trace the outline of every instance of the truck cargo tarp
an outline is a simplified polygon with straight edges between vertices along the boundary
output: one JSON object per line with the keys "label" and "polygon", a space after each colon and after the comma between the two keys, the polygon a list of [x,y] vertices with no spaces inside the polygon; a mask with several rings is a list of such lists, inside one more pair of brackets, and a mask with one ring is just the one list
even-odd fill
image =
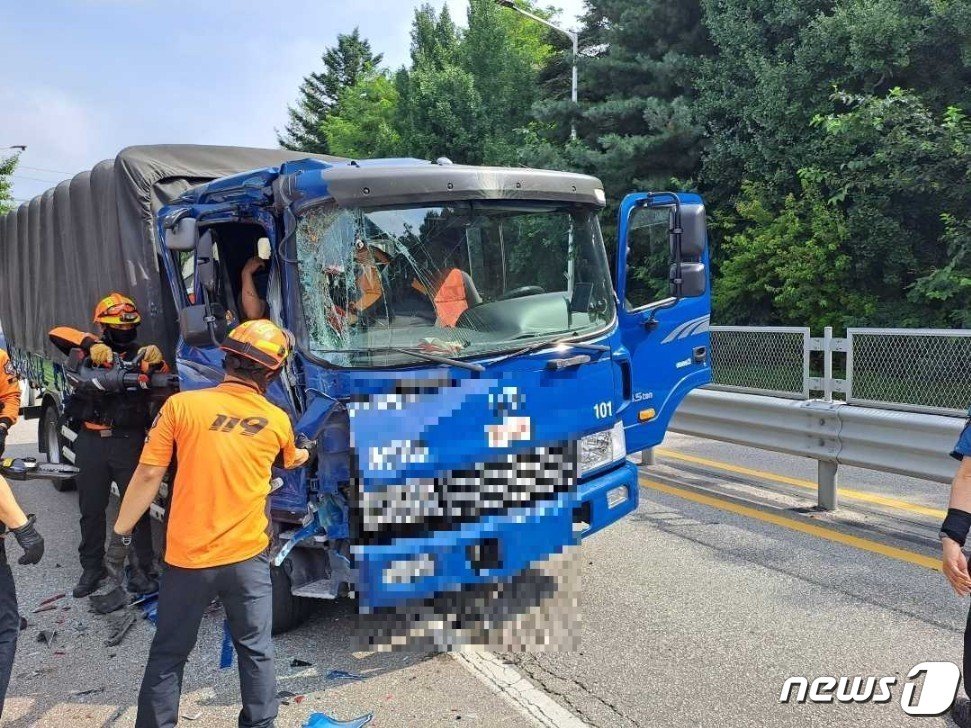
{"label": "truck cargo tarp", "polygon": [[210,180],[250,170],[276,166],[286,161],[313,157],[331,162],[337,159],[283,150],[191,145],[154,145],[125,148],[114,160],[106,160],[0,217],[0,322],[9,347],[48,357],[60,357],[48,340],[47,331],[59,324],[91,331],[91,313],[96,302],[111,290],[135,296],[143,317],[139,341],[160,343],[170,357],[177,337],[177,316],[167,282],[160,268],[153,215],[189,188]]}

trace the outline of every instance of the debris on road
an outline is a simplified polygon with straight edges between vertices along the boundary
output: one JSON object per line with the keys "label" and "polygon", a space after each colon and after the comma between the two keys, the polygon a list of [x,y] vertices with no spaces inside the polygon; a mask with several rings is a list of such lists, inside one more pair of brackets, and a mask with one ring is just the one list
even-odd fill
{"label": "debris on road", "polygon": [[297,658],[293,658],[290,663],[290,667],[309,667],[313,665],[313,663]]}
{"label": "debris on road", "polygon": [[105,685],[100,687],[83,690],[71,691],[69,695],[76,697],[80,697],[100,693],[105,691]]}
{"label": "debris on road", "polygon": [[116,646],[122,642],[127,633],[135,622],[136,618],[135,613],[130,610],[126,610],[123,614],[112,617],[109,621],[109,625],[110,629],[108,637],[105,641],[105,646]]}
{"label": "debris on road", "polygon": [[89,598],[93,611],[99,614],[109,614],[122,608],[128,604],[128,596],[119,585],[107,593],[102,595],[94,595]]}
{"label": "debris on road", "polygon": [[57,630],[41,630],[38,634],[36,640],[39,643],[45,644],[49,647],[52,647],[57,635]]}
{"label": "debris on road", "polygon": [[49,604],[47,605],[41,606],[33,610],[32,613],[35,614],[49,611],[53,611],[57,609],[57,605],[53,604]]}
{"label": "debris on road", "polygon": [[326,679],[331,680],[363,680],[365,676],[341,670],[333,669],[326,674]]}
{"label": "debris on road", "polygon": [[223,635],[221,647],[219,665],[220,669],[227,669],[231,667],[233,663],[234,648],[229,628],[228,620],[224,619],[223,626]]}
{"label": "debris on road", "polygon": [[186,720],[193,721],[197,720],[202,717],[203,713],[202,711],[197,711],[197,712],[190,714],[184,713],[180,716]]}
{"label": "debris on road", "polygon": [[66,593],[61,593],[56,595],[49,597],[39,602],[38,606],[44,606],[50,604],[59,600],[66,597]]}
{"label": "debris on road", "polygon": [[313,713],[302,728],[361,728],[371,722],[373,718],[373,712],[348,721],[338,721],[323,713]]}

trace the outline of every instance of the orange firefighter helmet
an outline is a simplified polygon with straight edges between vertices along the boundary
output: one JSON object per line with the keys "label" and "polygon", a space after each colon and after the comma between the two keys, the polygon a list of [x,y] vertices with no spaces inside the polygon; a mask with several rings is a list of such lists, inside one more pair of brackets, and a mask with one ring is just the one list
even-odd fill
{"label": "orange firefighter helmet", "polygon": [[112,292],[98,302],[94,310],[93,322],[112,326],[125,325],[138,325],[142,320],[136,304],[132,298],[120,293]]}
{"label": "orange firefighter helmet", "polygon": [[257,319],[244,322],[230,331],[221,346],[223,350],[249,359],[271,370],[278,370],[295,347],[292,334],[287,330],[279,327],[267,319]]}

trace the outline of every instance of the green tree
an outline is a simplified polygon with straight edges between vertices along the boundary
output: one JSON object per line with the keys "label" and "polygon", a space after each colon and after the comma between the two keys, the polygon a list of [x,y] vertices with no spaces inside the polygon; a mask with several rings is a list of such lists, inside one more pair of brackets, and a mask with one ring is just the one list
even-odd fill
{"label": "green tree", "polygon": [[299,89],[299,98],[296,105],[288,107],[289,119],[283,134],[277,133],[279,145],[287,149],[325,154],[330,152],[326,136],[321,126],[333,107],[337,104],[342,90],[355,84],[359,78],[375,71],[381,63],[383,55],[373,53],[369,41],[360,37],[359,31],[356,27],[351,34],[338,34],[336,46],[326,49],[322,56],[324,71],[312,73],[305,77]]}
{"label": "green tree", "polygon": [[776,208],[773,196],[755,184],[746,184],[734,211],[740,223],[737,232],[726,235],[721,250],[723,260],[715,290],[714,310],[717,321],[728,324],[792,324],[817,328],[829,325],[840,327],[867,318],[875,306],[875,300],[854,290],[852,278],[852,260],[847,250],[849,241],[845,216],[839,208],[827,204],[818,186],[807,180],[800,194],[788,194]]}
{"label": "green tree", "polygon": [[[446,7],[439,13],[426,4],[416,12],[412,33],[411,67],[397,72],[396,83],[400,98],[396,120],[404,149],[413,156],[432,158],[445,155],[458,162],[477,164],[510,164],[520,161],[520,140],[532,121],[530,109],[539,96],[537,80],[552,47],[546,43],[542,26],[496,6],[492,0],[470,0],[467,28],[463,31],[456,27]],[[524,6],[535,10],[533,3],[524,2]]]}
{"label": "green tree", "polygon": [[780,200],[790,192],[800,192],[797,170],[812,164],[821,133],[809,127],[813,117],[831,111],[831,95],[835,87],[848,93],[883,96],[895,85],[917,92],[939,114],[951,103],[966,109],[971,101],[971,5],[933,0],[846,0],[702,0],[706,25],[718,52],[705,62],[699,80],[699,107],[710,130],[702,179],[707,196],[717,206],[731,207],[745,180],[759,180]]}
{"label": "green tree", "polygon": [[16,168],[18,161],[18,155],[14,155],[4,158],[0,158],[0,215],[9,211],[15,206],[11,191],[12,186],[10,178]]}
{"label": "green tree", "polygon": [[374,158],[394,156],[399,153],[401,141],[394,123],[399,94],[386,72],[374,72],[362,77],[353,85],[342,89],[338,97],[338,101],[321,125],[331,154],[355,158]]}
{"label": "green tree", "polygon": [[964,112],[954,105],[938,115],[917,94],[896,87],[880,97],[839,93],[832,95],[840,110],[816,117],[814,124],[822,133],[814,164],[801,170],[801,176],[819,183],[833,206],[844,211],[850,243],[847,249],[853,263],[853,287],[882,300],[871,322],[889,325],[967,325],[971,320],[971,257],[971,176],[971,123]]}
{"label": "green tree", "polygon": [[[890,0],[703,0],[706,26],[718,51],[705,62],[699,81],[699,105],[709,129],[701,178],[715,228],[725,235],[715,257],[723,268],[715,286],[719,314],[740,322],[796,321],[801,314],[809,321],[906,326],[960,322],[964,299],[961,255],[967,236],[967,157],[957,151],[965,144],[963,114],[971,109],[971,11],[968,3]],[[798,290],[781,267],[778,288],[756,272],[763,258],[783,265],[782,253],[799,260],[815,250],[830,250],[829,258],[817,261],[825,295],[817,296],[812,306],[827,308],[811,313],[785,290]],[[855,296],[842,301],[824,286],[836,274]],[[751,215],[754,190],[763,214]],[[736,258],[747,262],[754,274],[749,280]],[[818,225],[838,218],[839,225]]]}

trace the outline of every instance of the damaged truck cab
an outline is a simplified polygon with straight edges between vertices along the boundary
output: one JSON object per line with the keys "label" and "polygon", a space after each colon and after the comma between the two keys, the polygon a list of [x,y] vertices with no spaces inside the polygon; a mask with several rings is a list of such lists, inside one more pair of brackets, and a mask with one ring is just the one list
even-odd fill
{"label": "damaged truck cab", "polygon": [[296,471],[276,473],[272,503],[275,628],[286,629],[302,619],[302,598],[334,598],[354,591],[364,611],[393,606],[482,582],[509,578],[611,524],[637,507],[638,471],[626,456],[659,444],[675,408],[690,390],[710,381],[707,334],[710,304],[704,207],[692,194],[631,194],[620,207],[614,284],[597,219],[606,201],[602,184],[590,176],[539,170],[487,168],[414,160],[339,162],[305,159],[219,179],[191,188],[158,212],[156,238],[180,316],[177,369],[184,389],[212,386],[222,378],[220,338],[243,318],[242,268],[253,256],[264,256],[253,277],[266,316],[295,332],[297,350],[268,396],[291,415],[297,431],[321,442],[315,463]]}

